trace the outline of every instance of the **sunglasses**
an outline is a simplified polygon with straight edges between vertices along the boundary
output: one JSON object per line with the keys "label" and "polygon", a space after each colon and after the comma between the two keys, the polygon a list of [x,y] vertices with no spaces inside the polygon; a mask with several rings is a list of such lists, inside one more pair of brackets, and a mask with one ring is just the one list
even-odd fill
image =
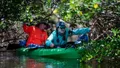
{"label": "sunglasses", "polygon": [[65,29],[67,27],[58,27],[61,29]]}

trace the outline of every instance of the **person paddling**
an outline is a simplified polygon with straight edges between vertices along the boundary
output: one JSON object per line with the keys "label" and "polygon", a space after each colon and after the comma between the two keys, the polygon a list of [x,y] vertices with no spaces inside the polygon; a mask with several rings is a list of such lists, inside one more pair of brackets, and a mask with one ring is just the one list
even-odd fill
{"label": "person paddling", "polygon": [[23,28],[24,32],[28,34],[28,37],[26,42],[24,41],[20,41],[20,45],[23,46],[24,46],[25,43],[25,47],[33,48],[37,48],[44,47],[46,39],[48,38],[48,35],[46,31],[44,31],[50,27],[47,23],[46,23],[43,21],[34,26],[29,26],[25,24],[23,24]]}
{"label": "person paddling", "polygon": [[64,48],[66,46],[68,39],[69,36],[74,35],[78,35],[85,34],[89,32],[90,32],[91,28],[80,28],[72,30],[71,30],[68,28],[66,26],[64,21],[59,21],[56,25],[56,30],[52,32],[50,36],[48,38],[46,42],[46,46],[51,47],[60,47]]}

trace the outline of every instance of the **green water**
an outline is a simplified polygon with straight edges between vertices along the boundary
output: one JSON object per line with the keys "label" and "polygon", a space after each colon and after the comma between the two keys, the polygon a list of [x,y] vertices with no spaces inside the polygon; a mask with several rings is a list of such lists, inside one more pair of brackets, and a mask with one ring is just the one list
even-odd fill
{"label": "green water", "polygon": [[109,64],[108,62],[106,63],[107,62],[100,64],[99,64],[95,62],[89,63],[91,64],[81,63],[80,64],[79,59],[54,59],[39,57],[33,57],[19,56],[15,55],[15,53],[13,52],[0,52],[0,68],[119,68],[119,65],[113,64]]}

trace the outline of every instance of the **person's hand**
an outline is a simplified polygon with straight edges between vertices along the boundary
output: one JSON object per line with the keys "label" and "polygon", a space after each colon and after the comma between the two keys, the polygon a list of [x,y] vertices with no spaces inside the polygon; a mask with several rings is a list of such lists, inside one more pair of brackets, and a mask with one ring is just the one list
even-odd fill
{"label": "person's hand", "polygon": [[88,28],[91,30],[88,32],[88,35],[90,35],[93,29],[93,27]]}
{"label": "person's hand", "polygon": [[90,29],[90,30],[94,29],[95,25],[95,23],[92,23]]}
{"label": "person's hand", "polygon": [[53,48],[54,46],[54,44],[51,44],[50,47]]}

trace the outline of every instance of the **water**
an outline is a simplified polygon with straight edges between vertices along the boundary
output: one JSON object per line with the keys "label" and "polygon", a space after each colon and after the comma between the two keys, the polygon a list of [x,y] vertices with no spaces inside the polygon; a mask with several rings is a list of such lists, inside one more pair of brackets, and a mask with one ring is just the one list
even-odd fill
{"label": "water", "polygon": [[15,55],[15,52],[10,52],[10,51],[8,52],[0,52],[0,68],[119,68],[120,66],[115,64],[109,64],[108,62],[106,63],[99,64],[93,61],[91,64],[80,63],[79,60],[80,59],[53,59],[47,58],[37,57],[33,57],[19,56]]}

